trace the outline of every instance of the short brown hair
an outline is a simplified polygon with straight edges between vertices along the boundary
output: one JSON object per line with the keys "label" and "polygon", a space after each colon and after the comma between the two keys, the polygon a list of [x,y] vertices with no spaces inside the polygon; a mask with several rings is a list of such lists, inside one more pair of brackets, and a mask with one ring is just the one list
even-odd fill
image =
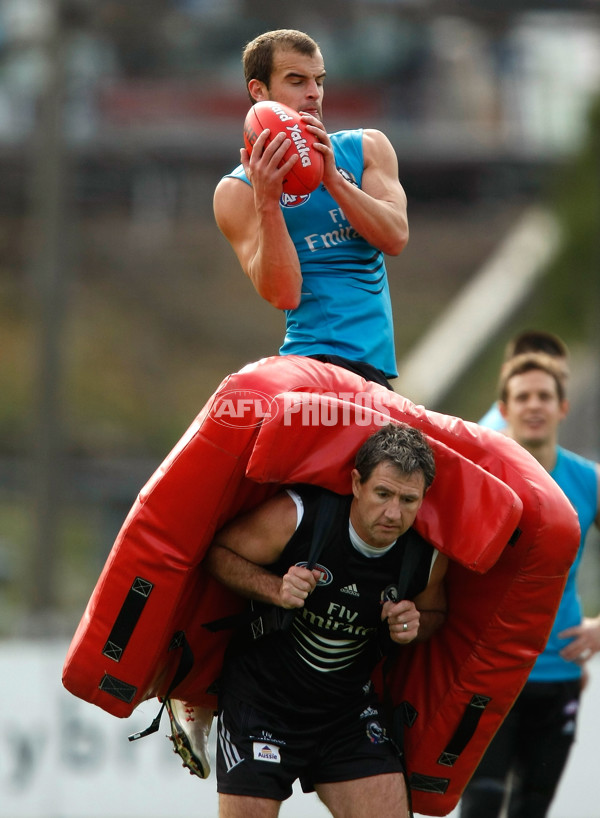
{"label": "short brown hair", "polygon": [[539,352],[527,352],[514,357],[503,365],[498,386],[498,394],[501,402],[506,403],[508,395],[508,383],[514,376],[533,371],[541,371],[550,375],[555,380],[558,398],[561,403],[566,399],[566,392],[564,380],[564,373],[558,361],[553,357],[547,354]]}
{"label": "short brown hair", "polygon": [[528,329],[519,333],[510,340],[506,346],[505,350],[504,359],[506,361],[518,355],[529,352],[540,352],[558,358],[568,359],[568,350],[566,344],[556,335],[544,330],[534,330]]}
{"label": "short brown hair", "polygon": [[[268,88],[270,83],[273,66],[274,53],[278,47],[284,50],[294,50],[307,56],[313,56],[319,49],[318,44],[310,37],[301,31],[290,29],[280,29],[263,33],[248,43],[243,50],[242,61],[246,85],[253,79],[260,81]],[[255,101],[250,94],[251,102]]]}
{"label": "short brown hair", "polygon": [[425,485],[425,489],[429,488],[435,476],[435,461],[432,449],[424,434],[417,429],[403,424],[388,423],[370,436],[361,446],[356,455],[355,466],[360,475],[360,482],[364,484],[368,480],[374,469],[379,463],[388,462],[397,468],[401,473],[409,475],[419,472],[423,473]]}

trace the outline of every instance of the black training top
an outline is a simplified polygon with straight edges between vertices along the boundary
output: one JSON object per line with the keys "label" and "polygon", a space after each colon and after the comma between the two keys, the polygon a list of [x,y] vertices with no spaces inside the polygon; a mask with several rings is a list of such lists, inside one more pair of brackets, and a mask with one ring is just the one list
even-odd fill
{"label": "black training top", "polygon": [[[233,639],[225,660],[222,683],[230,693],[260,709],[288,711],[302,708],[302,717],[321,714],[359,697],[381,655],[381,606],[386,587],[397,584],[407,543],[410,538],[418,538],[422,545],[422,553],[409,584],[406,597],[412,599],[425,588],[429,578],[433,549],[414,529],[409,529],[386,554],[371,558],[360,554],[351,543],[349,533],[349,511],[352,498],[348,497],[347,502],[341,504],[328,542],[319,555],[316,567],[321,571],[321,578],[302,609],[298,609],[289,630],[273,632],[254,641],[247,628]],[[320,492],[316,487],[294,487],[304,502],[304,515],[298,528],[284,549],[279,560],[268,568],[282,577],[292,564],[306,564],[310,548]]]}

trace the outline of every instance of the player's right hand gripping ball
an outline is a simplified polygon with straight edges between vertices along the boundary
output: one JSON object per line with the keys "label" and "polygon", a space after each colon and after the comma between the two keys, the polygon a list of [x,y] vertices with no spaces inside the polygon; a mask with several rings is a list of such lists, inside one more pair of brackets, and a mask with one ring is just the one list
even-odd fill
{"label": "player's right hand gripping ball", "polygon": [[299,113],[285,105],[274,101],[259,101],[249,111],[244,122],[244,144],[250,155],[254,143],[263,130],[269,129],[270,133],[266,145],[280,132],[284,132],[291,140],[292,144],[286,152],[283,161],[287,161],[291,156],[297,154],[299,158],[283,182],[283,193],[294,195],[303,195],[313,192],[323,180],[324,162],[322,154],[314,149],[315,137],[306,130],[306,126],[302,121]]}

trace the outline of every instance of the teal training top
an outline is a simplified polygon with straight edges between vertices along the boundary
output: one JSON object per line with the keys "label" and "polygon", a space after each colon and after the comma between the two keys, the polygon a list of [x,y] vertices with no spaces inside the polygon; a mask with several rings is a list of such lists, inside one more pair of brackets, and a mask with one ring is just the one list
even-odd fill
{"label": "teal training top", "polygon": [[504,431],[507,425],[507,424],[501,413],[496,401],[488,410],[484,416],[480,419],[478,423],[483,426],[499,432]]}
{"label": "teal training top", "polygon": [[596,466],[593,462],[561,447],[557,447],[557,462],[550,474],[563,491],[574,507],[577,513],[581,530],[580,544],[576,558],[569,572],[567,582],[547,645],[538,658],[529,677],[529,681],[544,682],[561,681],[580,678],[581,674],[581,667],[575,663],[566,661],[560,657],[559,652],[570,640],[559,639],[558,634],[566,629],[580,624],[583,616],[582,606],[576,587],[576,577],[581,560],[586,536],[598,513],[598,482]]}
{"label": "teal training top", "polygon": [[[559,652],[570,640],[559,639],[558,634],[566,629],[581,624],[583,612],[576,585],[577,572],[581,561],[586,536],[594,522],[598,512],[598,477],[595,463],[563,448],[557,446],[557,461],[550,475],[561,488],[577,512],[581,531],[580,545],[574,562],[570,569],[565,588],[551,633],[545,649],[539,656],[529,677],[529,681],[544,682],[562,681],[580,678],[581,674],[580,666],[561,658]],[[480,425],[500,431],[507,426],[495,403],[480,421]]]}
{"label": "teal training top", "polygon": [[[297,308],[286,311],[286,335],[279,352],[283,355],[335,354],[356,361],[366,362],[380,370],[389,378],[397,376],[391,302],[383,253],[363,239],[351,226],[343,212],[324,186],[320,185],[313,193],[301,196],[282,195],[281,206],[288,230],[298,254],[303,278],[301,300]],[[345,130],[330,135],[339,172],[360,188],[364,166],[362,130]],[[238,178],[250,184],[241,165],[226,176]]]}

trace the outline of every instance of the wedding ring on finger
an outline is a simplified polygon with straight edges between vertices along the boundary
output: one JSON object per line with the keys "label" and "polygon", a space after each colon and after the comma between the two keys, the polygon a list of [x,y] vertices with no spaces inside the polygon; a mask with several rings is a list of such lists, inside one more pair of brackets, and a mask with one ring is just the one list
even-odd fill
{"label": "wedding ring on finger", "polygon": [[586,648],[581,652],[577,658],[577,662],[582,662],[586,661],[590,658],[592,654],[592,650],[590,648]]}
{"label": "wedding ring on finger", "polygon": [[406,632],[408,629],[408,625],[405,621],[403,624],[402,622],[402,628],[403,632]]}

